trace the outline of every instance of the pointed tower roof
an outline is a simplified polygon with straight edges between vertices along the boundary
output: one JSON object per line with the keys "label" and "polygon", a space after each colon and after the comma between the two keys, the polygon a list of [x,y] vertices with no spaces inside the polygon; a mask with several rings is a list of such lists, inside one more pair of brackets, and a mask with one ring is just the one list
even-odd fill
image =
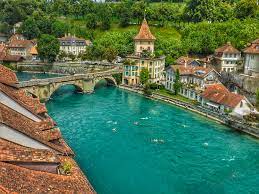
{"label": "pointed tower roof", "polygon": [[155,36],[153,36],[150,30],[147,22],[145,18],[144,19],[141,26],[138,34],[136,35],[138,36],[135,36],[134,40],[156,40]]}

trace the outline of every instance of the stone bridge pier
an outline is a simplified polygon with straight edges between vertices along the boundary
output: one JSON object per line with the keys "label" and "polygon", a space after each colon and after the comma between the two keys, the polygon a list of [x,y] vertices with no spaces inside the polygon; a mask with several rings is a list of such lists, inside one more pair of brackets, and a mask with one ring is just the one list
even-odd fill
{"label": "stone bridge pier", "polygon": [[45,101],[49,99],[53,93],[61,87],[67,85],[71,85],[75,86],[75,87],[78,92],[87,93],[92,93],[94,90],[97,83],[102,80],[106,80],[108,85],[117,85],[116,80],[111,76],[113,75],[105,76],[97,76],[76,75],[74,76],[67,76],[55,78],[41,79],[27,81],[21,82],[19,83],[18,87],[24,89],[28,92],[32,94],[33,96],[38,97],[41,99],[39,100]]}

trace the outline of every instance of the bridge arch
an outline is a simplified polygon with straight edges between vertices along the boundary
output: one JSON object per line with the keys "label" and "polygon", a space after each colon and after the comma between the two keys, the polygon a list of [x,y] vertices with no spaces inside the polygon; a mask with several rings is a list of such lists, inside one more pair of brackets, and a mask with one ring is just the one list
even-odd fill
{"label": "bridge arch", "polygon": [[94,89],[95,87],[98,83],[99,82],[102,80],[106,80],[108,85],[112,85],[117,86],[117,83],[114,77],[110,76],[107,76],[103,77],[99,77],[94,79]]}
{"label": "bridge arch", "polygon": [[51,84],[49,89],[49,93],[47,97],[47,99],[51,97],[57,90],[64,86],[68,86],[70,85],[75,87],[76,91],[81,92],[83,92],[84,91],[83,86],[82,84],[75,82],[62,82],[64,83],[59,83]]}

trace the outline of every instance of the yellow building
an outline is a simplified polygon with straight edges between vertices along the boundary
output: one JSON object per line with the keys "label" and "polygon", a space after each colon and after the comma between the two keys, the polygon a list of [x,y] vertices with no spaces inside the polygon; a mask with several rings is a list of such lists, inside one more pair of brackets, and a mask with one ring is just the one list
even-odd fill
{"label": "yellow building", "polygon": [[144,19],[138,34],[136,35],[134,39],[135,45],[135,49],[134,54],[127,56],[123,66],[123,84],[130,85],[139,85],[140,83],[140,73],[143,68],[147,68],[149,72],[149,82],[152,83],[160,83],[163,79],[163,73],[165,65],[165,57],[163,56],[158,56],[160,57],[155,56],[154,51],[154,44],[156,39],[152,34],[147,23],[146,19]]}

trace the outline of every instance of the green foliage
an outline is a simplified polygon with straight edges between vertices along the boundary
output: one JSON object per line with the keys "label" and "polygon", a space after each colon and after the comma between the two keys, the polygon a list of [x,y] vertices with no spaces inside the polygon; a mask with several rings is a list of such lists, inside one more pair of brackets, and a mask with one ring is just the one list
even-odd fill
{"label": "green foliage", "polygon": [[19,29],[24,36],[28,39],[32,39],[36,38],[40,35],[40,31],[36,22],[32,17],[30,17],[24,21],[20,29]]}
{"label": "green foliage", "polygon": [[58,21],[54,21],[52,24],[51,31],[53,33],[50,33],[56,37],[62,37],[64,36],[67,31],[68,33],[68,27],[69,29],[68,25],[67,25],[62,22]]}
{"label": "green foliage", "polygon": [[122,82],[122,73],[117,73],[119,74],[113,74],[112,76],[116,81],[117,85],[120,85]]}
{"label": "green foliage", "polygon": [[146,83],[148,84],[145,84],[143,89],[144,95],[148,96],[152,95],[152,91],[150,87],[150,84]]}
{"label": "green foliage", "polygon": [[144,85],[147,84],[147,83],[149,79],[149,72],[147,68],[142,68],[140,72],[140,83]]}
{"label": "green foliage", "polygon": [[254,20],[247,20],[243,22],[237,20],[230,21],[223,23],[208,23],[204,22],[196,24],[190,24],[183,28],[182,33],[183,44],[186,49],[189,53],[200,54],[209,54],[213,53],[215,49],[229,41],[238,49],[243,49],[246,45],[246,44],[255,39],[259,36],[259,23]]}
{"label": "green foliage", "polygon": [[86,27],[89,29],[95,29],[97,26],[97,18],[95,14],[91,13],[90,13],[86,15]]}
{"label": "green foliage", "polygon": [[41,35],[38,41],[37,50],[38,48],[39,57],[44,60],[50,62],[54,62],[59,52],[59,41],[54,36],[46,34],[42,34],[44,35]]}
{"label": "green foliage", "polygon": [[70,162],[66,161],[65,161],[61,164],[60,169],[60,170],[62,174],[66,174],[67,175],[71,173],[72,168],[72,164]]}
{"label": "green foliage", "polygon": [[257,89],[256,94],[256,107],[258,111],[259,109],[259,89]]}
{"label": "green foliage", "polygon": [[236,7],[235,12],[237,18],[242,19],[249,17],[253,18],[254,17],[255,17],[257,12],[259,8],[259,6],[257,4],[257,0],[241,0],[237,3]]}
{"label": "green foliage", "polygon": [[173,86],[174,90],[174,94],[177,95],[178,95],[179,92],[182,85],[180,81],[180,76],[179,69],[177,69],[175,74],[175,78]]}
{"label": "green foliage", "polygon": [[111,62],[115,59],[116,59],[118,53],[116,49],[112,47],[109,47],[104,49],[104,53],[103,58],[109,60],[107,61]]}

